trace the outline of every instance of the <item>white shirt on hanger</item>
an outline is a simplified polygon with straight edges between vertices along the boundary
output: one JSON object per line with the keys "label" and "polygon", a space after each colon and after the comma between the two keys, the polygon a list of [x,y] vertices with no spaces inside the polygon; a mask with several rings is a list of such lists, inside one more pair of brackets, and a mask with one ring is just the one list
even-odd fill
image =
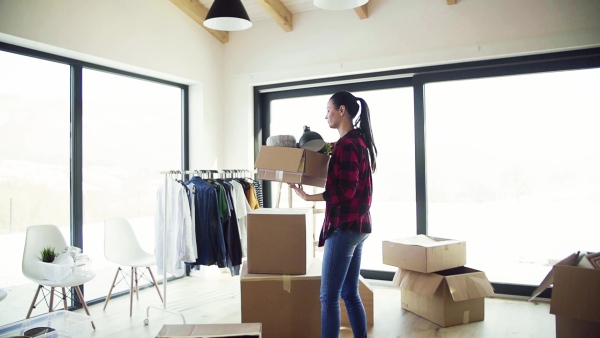
{"label": "white shirt on hanger", "polygon": [[251,208],[246,198],[242,184],[232,179],[230,182],[232,184],[235,196],[234,205],[238,222],[240,237],[242,248],[242,257],[246,257],[247,243],[247,216],[249,211],[251,211]]}
{"label": "white shirt on hanger", "polygon": [[[185,273],[185,267],[183,262],[195,262],[197,258],[195,252],[197,252],[195,236],[193,237],[191,213],[187,194],[182,184],[169,176],[166,181],[167,186],[165,189],[165,183],[161,184],[157,194],[157,207],[155,215],[155,254],[158,270],[158,274],[164,274],[163,245],[166,245],[167,252],[166,265],[166,271],[176,277],[182,277]],[[164,238],[164,227],[166,227],[167,238]],[[167,205],[166,216],[165,213],[165,197]]]}

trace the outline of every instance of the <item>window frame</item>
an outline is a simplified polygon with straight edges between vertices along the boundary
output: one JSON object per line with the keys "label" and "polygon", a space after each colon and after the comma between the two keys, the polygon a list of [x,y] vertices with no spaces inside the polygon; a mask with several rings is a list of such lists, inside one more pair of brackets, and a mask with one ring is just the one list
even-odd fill
{"label": "window frame", "polygon": [[[83,230],[83,187],[82,166],[83,152],[82,147],[83,133],[82,118],[84,113],[82,107],[82,98],[83,84],[82,73],[84,68],[120,75],[176,87],[181,89],[181,171],[189,169],[189,86],[184,84],[114,68],[75,59],[11,44],[0,42],[0,51],[7,52],[54,62],[70,65],[70,135],[70,179],[71,183],[70,190],[70,245],[78,247],[83,250],[84,246],[82,228]],[[105,297],[88,302],[89,305],[105,301]],[[81,304],[72,301],[70,305],[80,309]],[[125,291],[112,296],[117,296],[129,292]],[[85,294],[83,285],[81,291]]]}

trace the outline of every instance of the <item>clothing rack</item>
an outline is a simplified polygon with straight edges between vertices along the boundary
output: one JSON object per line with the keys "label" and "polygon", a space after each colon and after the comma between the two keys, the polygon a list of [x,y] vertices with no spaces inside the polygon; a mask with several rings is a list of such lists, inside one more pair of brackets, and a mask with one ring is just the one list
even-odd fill
{"label": "clothing rack", "polygon": [[183,172],[186,174],[195,174],[208,175],[208,178],[214,178],[215,173],[221,177],[218,178],[244,178],[244,174],[255,174],[256,170],[251,171],[246,169],[222,169],[218,170],[188,170]]}
{"label": "clothing rack", "polygon": [[162,171],[159,173],[165,176],[164,212],[163,233],[163,307],[152,306],[148,306],[147,310],[146,319],[144,319],[144,325],[148,325],[149,321],[149,312],[152,307],[158,310],[171,313],[180,316],[184,324],[186,324],[185,318],[181,312],[167,309],[167,247],[166,243],[167,235],[167,226],[166,222],[167,214],[167,187],[169,175],[182,175],[182,182],[184,179],[183,175],[192,174],[200,174],[202,178],[213,179],[215,174],[221,176],[218,178],[243,178],[243,174],[250,173],[257,173],[252,171],[244,169],[232,169],[212,170],[200,169],[202,170],[188,170],[182,171],[178,170]]}

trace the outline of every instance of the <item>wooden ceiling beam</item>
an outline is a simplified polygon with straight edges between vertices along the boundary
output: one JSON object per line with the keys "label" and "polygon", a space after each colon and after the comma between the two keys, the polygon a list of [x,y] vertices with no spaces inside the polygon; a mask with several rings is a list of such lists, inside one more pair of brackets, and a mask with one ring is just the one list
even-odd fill
{"label": "wooden ceiling beam", "polygon": [[229,32],[223,31],[213,30],[205,27],[203,23],[208,13],[208,9],[201,4],[200,4],[198,0],[170,0],[171,2],[187,15],[222,43],[227,43],[229,40]]}
{"label": "wooden ceiling beam", "polygon": [[291,13],[280,0],[256,0],[264,9],[271,17],[284,31],[289,32],[293,31],[293,17]]}
{"label": "wooden ceiling beam", "polygon": [[354,8],[355,11],[358,16],[361,20],[369,18],[368,17],[368,1],[367,4],[364,5],[359,7]]}

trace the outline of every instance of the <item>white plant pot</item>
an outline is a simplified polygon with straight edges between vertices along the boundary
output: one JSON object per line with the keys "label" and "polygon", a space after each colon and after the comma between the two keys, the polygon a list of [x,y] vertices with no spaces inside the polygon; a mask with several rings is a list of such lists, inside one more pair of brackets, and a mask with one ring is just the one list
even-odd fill
{"label": "white plant pot", "polygon": [[46,262],[38,261],[38,268],[40,272],[41,279],[48,280],[57,282],[66,278],[71,275],[72,271],[72,266],[63,264],[48,263]]}

